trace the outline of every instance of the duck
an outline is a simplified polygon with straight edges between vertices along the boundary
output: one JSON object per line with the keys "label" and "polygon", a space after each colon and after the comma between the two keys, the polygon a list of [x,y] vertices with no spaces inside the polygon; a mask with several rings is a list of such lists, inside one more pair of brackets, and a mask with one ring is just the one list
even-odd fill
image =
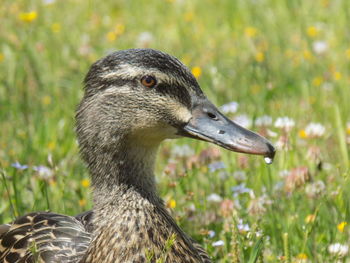
{"label": "duck", "polygon": [[250,154],[261,155],[272,160],[275,154],[275,148],[267,139],[254,132],[240,126],[225,116],[205,95],[190,70],[175,57],[154,49],[128,49],[113,52],[93,64],[90,68],[84,80],[84,94],[76,112],[76,131],[81,158],[85,161],[91,177],[93,197],[93,209],[76,216],[64,215],[47,211],[30,213],[20,217],[8,224],[0,225],[0,262],[54,262],[121,263],[163,262],[172,263],[207,263],[212,262],[205,250],[193,239],[180,228],[170,214],[157,192],[154,170],[157,152],[161,142],[167,139],[186,137],[209,142],[231,151]]}

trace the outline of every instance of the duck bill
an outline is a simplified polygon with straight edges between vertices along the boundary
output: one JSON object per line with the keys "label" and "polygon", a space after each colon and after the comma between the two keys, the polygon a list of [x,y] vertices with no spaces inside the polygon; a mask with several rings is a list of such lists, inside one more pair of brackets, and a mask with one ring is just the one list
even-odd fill
{"label": "duck bill", "polygon": [[192,111],[192,117],[186,125],[182,127],[182,131],[181,134],[185,136],[211,142],[231,151],[250,154],[262,155],[273,160],[275,153],[275,149],[269,141],[256,133],[242,127],[236,123],[230,120],[224,115],[213,105],[209,101],[205,101],[198,104]]}

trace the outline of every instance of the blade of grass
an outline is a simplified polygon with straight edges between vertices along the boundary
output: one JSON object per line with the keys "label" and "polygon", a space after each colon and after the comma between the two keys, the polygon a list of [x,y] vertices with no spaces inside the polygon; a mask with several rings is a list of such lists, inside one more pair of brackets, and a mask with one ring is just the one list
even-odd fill
{"label": "blade of grass", "polygon": [[261,237],[255,244],[253,249],[250,255],[250,257],[248,263],[256,263],[258,261],[259,257],[263,250],[263,237]]}

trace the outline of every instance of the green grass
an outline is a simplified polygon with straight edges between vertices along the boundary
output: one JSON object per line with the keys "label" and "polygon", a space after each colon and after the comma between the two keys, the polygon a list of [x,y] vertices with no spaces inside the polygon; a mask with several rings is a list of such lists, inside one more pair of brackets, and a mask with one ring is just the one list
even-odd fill
{"label": "green grass", "polygon": [[[193,160],[205,150],[215,146],[190,140],[167,141],[163,144],[157,166],[160,194],[166,201],[177,200],[173,213],[181,226],[207,249],[215,262],[251,262],[333,262],[338,257],[328,252],[328,245],[336,243],[349,244],[350,227],[346,225],[343,231],[339,231],[337,224],[350,221],[349,137],[350,87],[350,2],[345,0],[283,1],[269,0],[175,1],[91,1],[75,0],[57,1],[48,5],[39,0],[19,1],[3,0],[0,9],[1,24],[0,37],[0,131],[0,222],[7,222],[19,215],[35,210],[49,210],[72,215],[91,208],[90,191],[81,182],[88,177],[87,169],[79,158],[74,131],[74,110],[82,95],[82,81],[91,63],[113,50],[147,46],[175,55],[191,68],[200,67],[202,72],[198,79],[201,86],[211,100],[218,105],[233,101],[239,102],[239,110],[230,117],[245,114],[253,120],[263,115],[269,115],[275,120],[286,115],[295,121],[295,126],[287,133],[271,124],[267,128],[277,136],[268,138],[275,143],[283,138],[289,140],[289,148],[279,150],[274,163],[268,167],[261,158],[233,153],[220,149],[220,156],[215,158],[211,155],[206,161],[198,162],[192,167],[185,162],[191,157],[175,157],[171,150],[177,145],[188,144],[194,151]],[[254,194],[245,193],[234,197],[231,188],[241,183],[232,174],[238,171],[246,172],[245,184]],[[321,123],[326,129],[325,135],[315,138],[304,137],[305,127],[312,122]],[[32,168],[40,165],[49,166],[51,173],[49,177],[42,176]],[[207,165],[215,161],[223,162],[227,168],[210,172]],[[206,201],[211,193],[219,194],[225,201],[217,203]],[[139,40],[141,32],[150,32],[153,37],[149,44]],[[251,227],[249,231],[236,230],[236,226],[240,219]],[[327,43],[326,51],[318,53],[314,46],[316,42]],[[17,161],[29,165],[29,169],[21,170],[10,166]],[[213,247],[213,241],[224,240],[224,246]],[[290,171],[289,176],[281,178],[281,171]],[[175,164],[175,172],[169,165],[170,157]],[[310,157],[310,152],[318,152],[316,160]],[[348,255],[338,260],[345,263],[350,259]],[[207,234],[210,229],[217,234],[212,238]],[[319,192],[312,192],[318,184],[322,186]],[[262,131],[260,127],[253,125],[250,129]],[[23,14],[34,11],[31,18]],[[235,209],[229,207],[235,199]]]}

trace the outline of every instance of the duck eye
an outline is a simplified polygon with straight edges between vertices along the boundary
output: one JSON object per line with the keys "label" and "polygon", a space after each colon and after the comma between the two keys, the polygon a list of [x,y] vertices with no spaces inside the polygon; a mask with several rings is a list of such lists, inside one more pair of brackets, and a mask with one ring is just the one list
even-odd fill
{"label": "duck eye", "polygon": [[147,75],[147,76],[142,77],[141,82],[141,84],[145,86],[146,87],[151,88],[155,86],[156,84],[156,79],[152,76]]}

